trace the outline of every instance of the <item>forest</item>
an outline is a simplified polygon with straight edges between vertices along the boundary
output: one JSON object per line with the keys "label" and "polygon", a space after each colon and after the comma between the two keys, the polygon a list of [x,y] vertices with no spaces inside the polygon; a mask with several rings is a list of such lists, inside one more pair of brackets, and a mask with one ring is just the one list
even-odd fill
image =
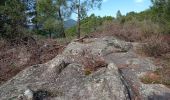
{"label": "forest", "polygon": [[[126,14],[127,15],[122,15],[120,9],[117,13],[115,18],[111,16],[100,17],[93,14],[89,16],[87,14],[89,9],[98,8],[102,5],[102,0],[97,0],[78,2],[77,0],[73,1],[65,0],[15,0],[12,1],[8,0],[1,0],[0,5],[0,24],[1,22],[0,30],[0,34],[1,38],[8,40],[13,40],[22,38],[25,35],[41,35],[52,38],[59,38],[69,36],[73,36],[81,34],[89,34],[98,31],[99,27],[103,26],[105,24],[113,23],[120,24],[120,26],[126,26],[126,24],[137,24],[139,25],[134,25],[135,27],[139,26],[144,33],[153,34],[151,33],[170,34],[170,0],[151,0],[152,6],[148,9],[144,11],[138,13],[133,11]],[[77,18],[76,25],[70,28],[65,28],[64,24],[65,20],[70,18],[73,13],[77,14]]]}

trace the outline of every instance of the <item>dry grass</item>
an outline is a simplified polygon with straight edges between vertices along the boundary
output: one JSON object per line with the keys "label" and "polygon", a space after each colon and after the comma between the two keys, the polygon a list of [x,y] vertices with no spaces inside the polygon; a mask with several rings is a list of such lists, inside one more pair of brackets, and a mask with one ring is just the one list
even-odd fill
{"label": "dry grass", "polygon": [[154,72],[150,74],[147,74],[139,79],[141,79],[141,83],[142,82],[145,84],[162,84],[168,86],[166,87],[170,87],[170,80],[164,78],[163,76],[159,75],[160,73],[159,71],[159,74],[155,72]]}
{"label": "dry grass", "polygon": [[109,36],[116,36],[118,38],[122,39],[126,41],[140,41],[141,39],[141,35],[143,35],[143,34],[139,25],[136,25],[140,23],[136,23],[130,22],[123,25],[118,22],[109,22],[107,21],[106,23],[105,21],[101,27],[97,32],[93,33],[92,33],[94,37]]}
{"label": "dry grass", "polygon": [[168,58],[166,58],[163,56],[160,57],[155,59],[154,60],[156,66],[161,66],[161,68],[158,68],[156,71],[148,73],[141,78],[141,81],[146,84],[163,84],[170,88],[170,54]]}
{"label": "dry grass", "polygon": [[141,49],[144,54],[148,56],[152,56],[157,57],[163,55],[161,54],[165,54],[169,52],[170,47],[167,41],[161,36],[157,35],[154,35],[149,38],[147,38],[145,42],[146,42],[142,47]]}
{"label": "dry grass", "polygon": [[82,57],[79,63],[82,63],[80,64],[84,65],[84,71],[85,75],[88,75],[94,72],[103,67],[107,67],[107,63],[103,60],[105,59],[103,59],[99,56],[95,56],[90,54],[87,55],[86,53],[86,55]]}
{"label": "dry grass", "polygon": [[89,75],[91,71],[91,73],[95,71],[96,71],[100,68],[105,67],[107,66],[106,62],[99,57],[92,58],[95,56],[91,57],[84,57],[84,61],[83,59],[82,64],[86,67],[84,68],[86,75],[88,73]]}
{"label": "dry grass", "polygon": [[84,72],[85,75],[89,75],[94,72],[103,67],[107,67],[107,65],[108,65],[102,57],[98,55],[95,55],[91,54],[91,53],[88,49],[83,51],[85,52],[81,55],[72,55],[71,58],[74,59],[74,63],[76,63],[80,64],[84,66],[83,68]]}
{"label": "dry grass", "polygon": [[138,42],[144,41],[146,38],[150,38],[153,35],[161,33],[162,28],[158,24],[153,22],[150,20],[139,21],[135,19],[133,19],[133,20],[125,22],[124,24],[119,23],[121,22],[115,21],[107,21],[103,22],[102,26],[100,26],[96,32],[95,32],[91,34],[95,37],[108,36],[115,36],[126,41],[135,42],[137,41]]}
{"label": "dry grass", "polygon": [[108,21],[104,22],[102,26],[101,27],[97,32],[93,33],[92,32],[93,37],[111,36],[116,36],[116,37],[126,41],[135,42],[140,42],[145,43],[142,48],[141,50],[145,55],[150,56],[156,57],[166,53],[169,52],[170,52],[170,35],[160,34],[161,30],[161,27],[157,24],[149,20],[140,21],[134,20],[126,22],[123,24],[118,23],[120,22],[112,22]]}
{"label": "dry grass", "polygon": [[152,83],[152,84],[161,83],[161,79],[160,75],[157,75],[159,74],[152,72],[148,72],[150,73],[146,73],[143,77],[140,78],[143,83],[147,84]]}
{"label": "dry grass", "polygon": [[4,41],[1,41],[0,50],[0,84],[1,84],[8,80],[27,67],[31,66],[32,65],[44,63],[52,59],[57,55],[62,52],[62,51],[64,48],[64,46],[59,44],[56,40],[50,39],[45,39],[41,40],[37,40],[36,43],[32,44],[29,43],[27,44],[12,45]]}

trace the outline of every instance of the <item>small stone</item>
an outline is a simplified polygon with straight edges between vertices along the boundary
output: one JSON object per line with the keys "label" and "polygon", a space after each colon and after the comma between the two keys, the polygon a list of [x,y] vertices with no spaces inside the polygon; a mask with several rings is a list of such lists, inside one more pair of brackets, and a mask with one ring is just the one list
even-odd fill
{"label": "small stone", "polygon": [[33,100],[33,91],[29,89],[27,89],[24,93],[24,95],[27,99],[28,100]]}

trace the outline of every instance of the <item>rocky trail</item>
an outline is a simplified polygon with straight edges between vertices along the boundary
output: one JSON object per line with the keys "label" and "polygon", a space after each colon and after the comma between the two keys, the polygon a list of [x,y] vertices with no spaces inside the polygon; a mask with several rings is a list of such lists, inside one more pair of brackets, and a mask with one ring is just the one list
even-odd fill
{"label": "rocky trail", "polygon": [[0,100],[170,100],[170,89],[165,86],[161,84],[145,84],[141,82],[140,78],[146,73],[151,71],[155,71],[159,66],[154,65],[153,61],[148,57],[141,57],[134,51],[141,44],[122,41],[113,37],[104,37],[102,38],[86,38],[81,41],[72,41],[65,49],[62,53],[47,63],[35,65],[29,67],[22,71],[14,77],[7,82],[0,86]]}

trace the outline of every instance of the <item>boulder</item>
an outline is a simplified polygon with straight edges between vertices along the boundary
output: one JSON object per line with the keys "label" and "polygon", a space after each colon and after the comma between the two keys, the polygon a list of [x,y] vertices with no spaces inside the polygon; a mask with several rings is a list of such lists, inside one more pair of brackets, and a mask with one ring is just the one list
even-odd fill
{"label": "boulder", "polygon": [[[141,58],[135,53],[133,48],[132,43],[119,40],[113,37],[106,37],[102,38],[87,38],[81,42],[77,41],[77,42],[74,41],[69,44],[62,53],[62,54],[57,56],[53,59],[43,64],[34,65],[29,67],[22,71],[14,77],[7,82],[0,86],[0,100],[167,100],[169,99],[170,89],[169,89],[163,85],[157,84],[145,84],[140,81],[140,77],[141,73],[144,73],[149,71],[153,71],[157,68],[149,58]],[[87,69],[93,66],[96,69],[94,70]],[[91,64],[97,64],[95,65]]]}
{"label": "boulder", "polygon": [[10,99],[19,100],[25,100],[29,99],[36,100],[46,100],[44,99],[51,100],[100,100],[98,99],[105,100],[127,100],[129,99],[127,90],[124,85],[121,79],[117,66],[113,63],[108,64],[108,66],[103,67],[99,68],[95,71],[88,74],[86,74],[86,66],[79,62],[74,59],[73,55],[81,55],[90,54],[91,56],[96,55],[102,56],[104,53],[116,48],[113,46],[108,45],[108,43],[102,39],[95,39],[88,43],[73,42],[68,45],[61,55],[59,55],[50,61],[44,64],[34,65],[29,67],[22,71],[10,80],[1,86],[0,87],[0,100],[6,100]]}
{"label": "boulder", "polygon": [[[2,100],[6,100],[10,99],[19,100],[19,98],[26,98],[30,100],[30,98],[36,98],[30,96],[35,96],[36,92],[41,90],[42,92],[46,91],[50,94],[49,95],[44,97],[42,100],[46,98],[46,99],[51,100],[81,100],[100,100],[98,99],[105,100],[128,100],[127,91],[120,78],[120,76],[117,67],[112,63],[107,66],[107,67],[99,69],[99,70],[89,75],[86,75],[84,70],[83,65],[81,65],[74,63],[67,65],[59,58],[55,58],[55,63],[54,63],[50,65],[49,63],[42,65],[32,66],[26,69],[20,73],[12,79],[5,84],[0,87],[0,99]],[[38,96],[42,97],[42,94]],[[27,88],[29,86],[30,90]],[[38,100],[40,99],[36,99],[34,100]]]}

